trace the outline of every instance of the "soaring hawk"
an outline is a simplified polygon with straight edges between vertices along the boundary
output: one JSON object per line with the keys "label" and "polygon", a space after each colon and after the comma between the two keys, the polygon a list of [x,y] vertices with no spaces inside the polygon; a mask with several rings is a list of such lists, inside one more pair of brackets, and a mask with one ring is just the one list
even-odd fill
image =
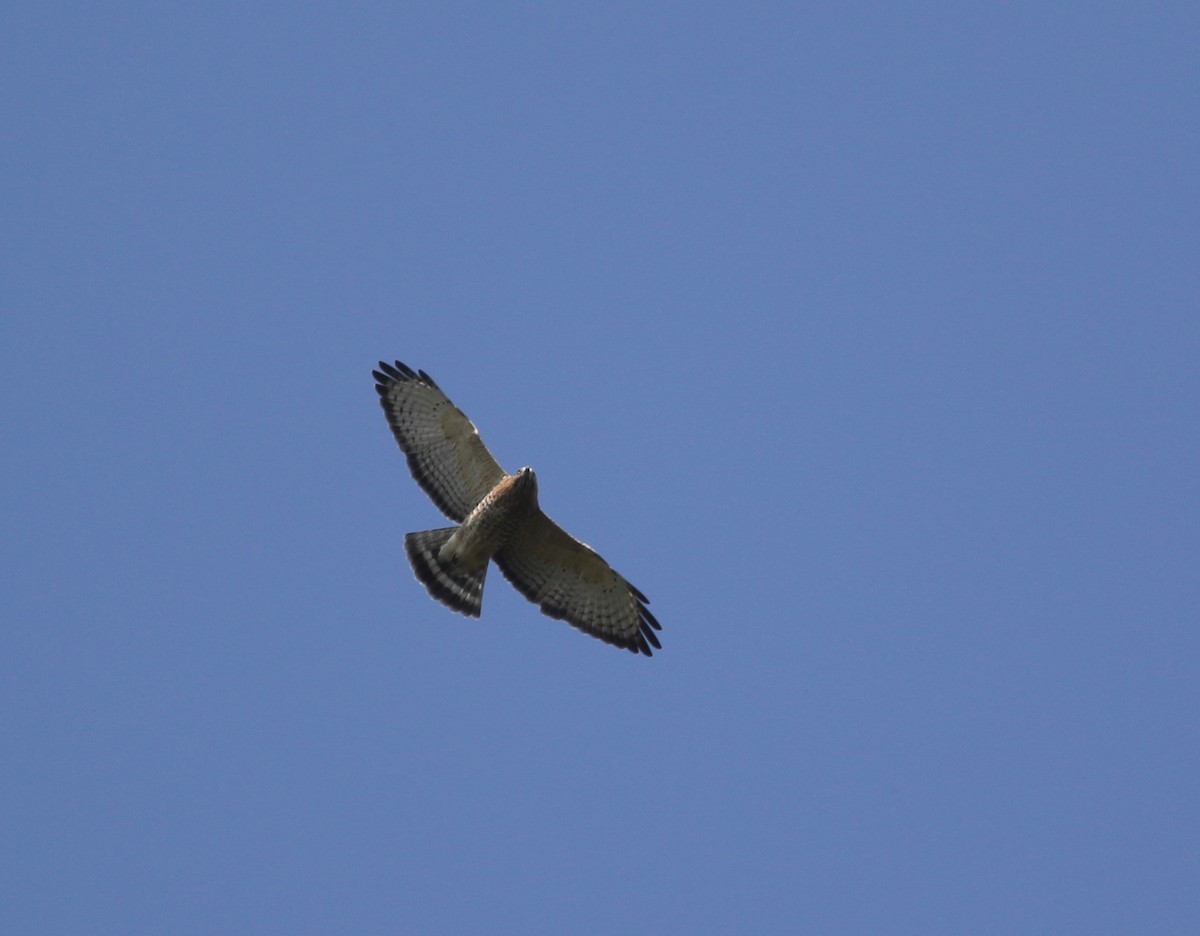
{"label": "soaring hawk", "polygon": [[429,375],[396,361],[393,366],[381,361],[373,375],[384,412],[412,474],[439,509],[459,526],[406,534],[403,543],[416,576],[434,598],[459,613],[479,618],[488,560],[494,560],[506,578],[549,617],[560,619],[612,645],[648,656],[662,647],[654,631],[662,628],[646,606],[649,600],[588,546],[570,536],[542,512],[538,504],[536,476],[530,467],[508,475],[484,445],[474,425],[447,397]]}

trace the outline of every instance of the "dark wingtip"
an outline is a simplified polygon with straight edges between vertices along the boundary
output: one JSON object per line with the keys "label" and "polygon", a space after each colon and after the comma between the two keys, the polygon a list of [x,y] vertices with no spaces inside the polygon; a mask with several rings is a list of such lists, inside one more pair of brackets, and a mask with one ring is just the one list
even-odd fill
{"label": "dark wingtip", "polygon": [[[380,360],[378,369],[392,381],[409,381],[418,379],[417,373],[397,359],[393,364]],[[376,376],[380,376],[379,372],[373,371]]]}
{"label": "dark wingtip", "polygon": [[643,638],[656,649],[662,649],[661,643],[656,634],[650,629],[643,626],[642,631]]}
{"label": "dark wingtip", "polygon": [[643,605],[640,609],[640,613],[645,623],[647,623],[655,630],[662,630],[661,625],[650,611]]}
{"label": "dark wingtip", "polygon": [[441,389],[429,375],[422,370],[415,370],[397,359],[391,364],[381,360],[379,364],[379,370],[371,371],[379,386],[399,382],[422,382],[436,389]]}

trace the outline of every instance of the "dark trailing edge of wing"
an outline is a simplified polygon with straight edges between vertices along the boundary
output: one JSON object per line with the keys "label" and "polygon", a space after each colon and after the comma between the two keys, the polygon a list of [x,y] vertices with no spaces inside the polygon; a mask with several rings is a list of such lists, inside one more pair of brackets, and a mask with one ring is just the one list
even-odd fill
{"label": "dark trailing edge of wing", "polygon": [[625,638],[592,630],[582,626],[569,618],[565,609],[560,606],[544,602],[534,589],[528,588],[511,575],[499,558],[493,557],[505,578],[526,598],[540,607],[542,613],[553,619],[565,621],[585,633],[611,645],[650,657],[653,653],[651,647],[661,650],[662,646],[654,631],[662,629],[660,624],[646,606],[650,601],[642,593],[627,582],[623,582],[638,601],[639,631],[635,638]]}

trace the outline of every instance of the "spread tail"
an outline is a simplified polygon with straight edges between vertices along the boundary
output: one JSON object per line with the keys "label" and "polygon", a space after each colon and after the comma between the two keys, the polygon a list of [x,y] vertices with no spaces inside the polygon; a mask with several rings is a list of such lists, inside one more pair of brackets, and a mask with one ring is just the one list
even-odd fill
{"label": "spread tail", "polygon": [[462,567],[452,561],[444,561],[438,557],[442,546],[458,528],[454,527],[409,533],[404,537],[405,548],[416,577],[435,599],[456,611],[471,617],[480,617],[483,588],[488,565],[486,560],[479,566]]}

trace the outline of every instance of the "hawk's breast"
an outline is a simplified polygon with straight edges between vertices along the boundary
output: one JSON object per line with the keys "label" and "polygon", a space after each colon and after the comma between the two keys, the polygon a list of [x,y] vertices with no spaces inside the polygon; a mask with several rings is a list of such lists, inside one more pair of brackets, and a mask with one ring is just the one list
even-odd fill
{"label": "hawk's breast", "polygon": [[471,566],[485,563],[506,544],[515,529],[537,510],[536,489],[532,471],[523,468],[520,472],[503,477],[464,520],[458,530],[443,546],[439,556],[443,560],[452,560],[461,565]]}

